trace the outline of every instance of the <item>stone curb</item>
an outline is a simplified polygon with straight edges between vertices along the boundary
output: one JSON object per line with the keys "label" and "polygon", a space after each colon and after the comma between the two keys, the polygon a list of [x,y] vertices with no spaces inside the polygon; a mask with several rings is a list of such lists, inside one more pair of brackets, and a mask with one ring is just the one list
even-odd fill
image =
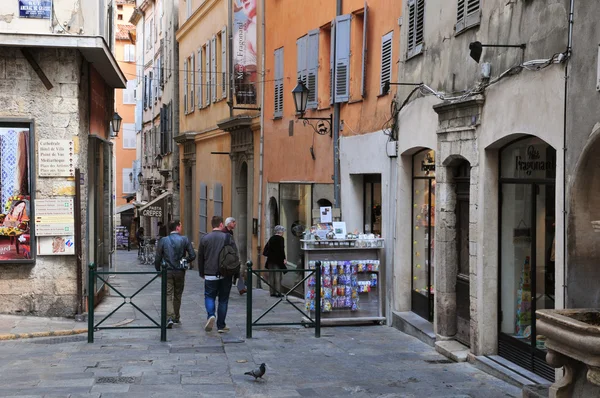
{"label": "stone curb", "polygon": [[29,333],[25,333],[5,334],[0,335],[0,341],[23,339],[36,338],[45,337],[66,336],[87,333],[88,329],[84,329],[63,330],[55,331],[50,331]]}

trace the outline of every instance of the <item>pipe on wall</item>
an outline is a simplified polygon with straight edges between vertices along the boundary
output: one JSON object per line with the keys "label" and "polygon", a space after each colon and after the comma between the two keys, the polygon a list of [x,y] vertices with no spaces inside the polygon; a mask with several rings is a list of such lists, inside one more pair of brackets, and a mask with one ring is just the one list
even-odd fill
{"label": "pipe on wall", "polygon": [[[261,61],[262,69],[261,74],[262,78],[261,85],[261,105],[260,120],[261,118],[260,129],[259,156],[259,176],[258,203],[257,226],[257,243],[256,264],[260,269],[261,252],[262,221],[263,191],[263,186],[264,182],[263,178],[264,156],[264,120],[265,98],[265,50],[266,36],[265,29],[266,25],[265,20],[265,0],[261,0],[261,44],[262,48],[261,55]],[[256,283],[260,284],[260,279],[258,279]]]}
{"label": "pipe on wall", "polygon": [[[340,113],[340,104],[335,99],[335,89],[332,90],[334,107],[333,120],[333,143],[334,177],[333,175],[334,183],[334,208],[341,208],[340,165],[339,153]],[[342,0],[336,0],[336,17],[342,15]],[[337,45],[333,45],[334,51],[333,58],[335,61],[336,53],[336,49]],[[335,30],[335,35],[330,39],[335,41],[337,34]],[[335,64],[334,66],[333,72],[335,77]]]}

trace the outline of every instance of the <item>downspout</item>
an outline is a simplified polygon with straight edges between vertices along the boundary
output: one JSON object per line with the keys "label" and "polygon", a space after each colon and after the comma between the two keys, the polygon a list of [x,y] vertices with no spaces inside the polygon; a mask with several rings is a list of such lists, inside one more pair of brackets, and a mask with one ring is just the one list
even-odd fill
{"label": "downspout", "polygon": [[568,43],[566,52],[564,85],[563,136],[563,308],[567,308],[567,285],[566,281],[567,277],[567,193],[567,174],[566,170],[567,164],[567,122],[568,88],[569,66],[572,49],[574,17],[574,0],[570,0],[569,22],[568,35]]}
{"label": "downspout", "polygon": [[[334,208],[341,208],[340,181],[340,170],[339,149],[340,103],[337,102],[335,98],[335,71],[337,66],[335,62],[337,45],[336,46],[337,29],[334,36],[330,39],[334,41],[334,52],[333,57],[334,61],[333,72],[333,76],[334,82],[332,82],[333,88],[332,92],[333,96],[334,109],[333,120],[333,146],[334,168]],[[336,17],[341,15],[342,11],[342,0],[336,0]]]}
{"label": "downspout", "polygon": [[[265,20],[265,0],[261,0],[261,62],[262,68],[261,91],[260,131],[259,154],[259,171],[258,210],[257,217],[258,221],[257,228],[257,250],[256,254],[257,258],[256,263],[256,267],[260,268],[261,262],[261,251],[262,219],[263,197],[263,185],[264,149],[264,121],[265,99],[265,50],[266,36],[265,29],[266,25]],[[256,281],[260,287],[260,278]]]}

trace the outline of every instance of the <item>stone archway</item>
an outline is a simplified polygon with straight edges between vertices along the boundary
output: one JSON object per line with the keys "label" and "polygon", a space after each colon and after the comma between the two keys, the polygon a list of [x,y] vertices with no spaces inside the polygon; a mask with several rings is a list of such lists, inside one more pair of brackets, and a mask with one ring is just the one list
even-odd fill
{"label": "stone archway", "polygon": [[598,154],[600,150],[600,124],[597,123],[578,162],[574,174],[574,179],[570,191],[568,203],[568,240],[567,244],[568,252],[568,266],[566,278],[567,292],[567,308],[600,308],[600,290],[597,286],[600,279],[600,268],[598,264],[600,257],[600,234],[594,232],[591,221],[600,220],[600,158]]}

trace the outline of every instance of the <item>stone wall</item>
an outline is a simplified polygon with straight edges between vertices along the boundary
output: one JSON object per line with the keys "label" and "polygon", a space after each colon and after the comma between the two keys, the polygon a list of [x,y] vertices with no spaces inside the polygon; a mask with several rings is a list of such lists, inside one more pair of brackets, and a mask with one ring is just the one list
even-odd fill
{"label": "stone wall", "polygon": [[[11,118],[32,119],[35,131],[33,145],[40,139],[74,139],[79,152],[75,160],[82,173],[87,173],[88,90],[87,65],[77,50],[55,49],[31,49],[32,54],[54,87],[50,91],[46,89],[19,49],[0,47],[0,120],[9,122]],[[0,313],[25,314],[44,316],[72,316],[76,310],[77,277],[75,256],[37,256],[34,264],[23,265],[0,264]],[[36,182],[32,200],[60,195],[74,195],[74,181],[66,178],[37,178],[37,163],[32,169],[32,180]],[[82,218],[86,221],[85,205],[87,198],[82,186]],[[86,222],[82,227],[84,243],[86,240]]]}

